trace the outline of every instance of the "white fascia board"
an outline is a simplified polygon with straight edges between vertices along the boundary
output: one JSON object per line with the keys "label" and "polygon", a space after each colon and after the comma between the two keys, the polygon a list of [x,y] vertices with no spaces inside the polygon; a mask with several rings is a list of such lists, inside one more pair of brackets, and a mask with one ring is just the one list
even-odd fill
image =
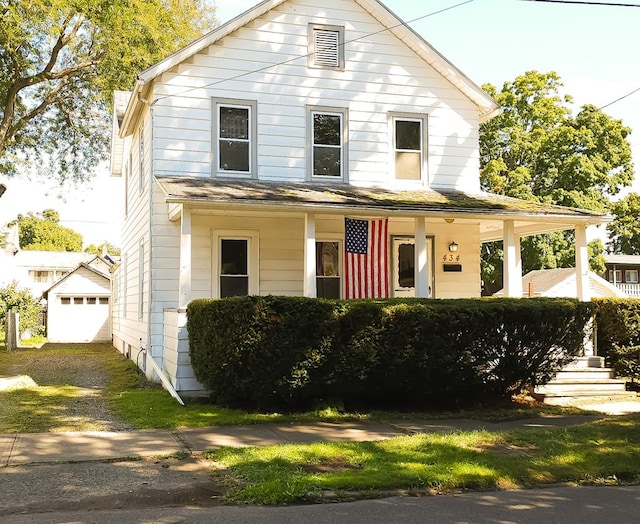
{"label": "white fascia board", "polygon": [[161,61],[142,72],[138,75],[138,79],[144,83],[155,78],[216,42],[225,36],[242,27],[248,23],[284,2],[286,0],[265,0],[252,8],[239,15],[198,39]]}

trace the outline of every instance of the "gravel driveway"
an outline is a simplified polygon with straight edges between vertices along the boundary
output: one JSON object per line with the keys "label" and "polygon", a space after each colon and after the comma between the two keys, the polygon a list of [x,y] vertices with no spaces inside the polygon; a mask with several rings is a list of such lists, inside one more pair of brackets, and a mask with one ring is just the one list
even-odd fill
{"label": "gravel driveway", "polygon": [[[104,369],[104,359],[99,357],[101,351],[117,352],[110,344],[77,345],[73,344],[46,344],[40,349],[22,349],[11,353],[7,365],[0,367],[0,391],[4,382],[24,383],[25,388],[34,383],[38,386],[72,386],[71,390],[74,394],[64,398],[61,394],[59,410],[60,428],[52,428],[52,431],[71,431],[82,430],[105,431],[125,431],[133,429],[110,410],[103,391],[108,386],[109,376]],[[32,416],[38,416],[37,406],[33,406]],[[73,349],[71,352],[59,351],[63,349]]]}

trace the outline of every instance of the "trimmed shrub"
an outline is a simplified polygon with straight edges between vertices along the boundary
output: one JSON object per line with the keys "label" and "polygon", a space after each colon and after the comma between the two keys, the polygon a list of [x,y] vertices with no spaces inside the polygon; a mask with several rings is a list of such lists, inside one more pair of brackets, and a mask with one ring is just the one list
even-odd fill
{"label": "trimmed shrub", "polygon": [[629,377],[633,380],[640,380],[640,355],[638,351],[640,344],[640,299],[603,298],[594,300],[596,305],[597,351],[599,355],[604,357],[608,366],[613,368],[618,375]]}
{"label": "trimmed shrub", "polygon": [[434,402],[477,400],[491,396],[507,396],[525,387],[543,383],[580,351],[583,346],[585,325],[592,316],[593,304],[566,299],[495,299],[449,300],[408,299],[342,301],[266,296],[193,301],[187,311],[192,362],[196,376],[211,392],[214,401],[225,405],[264,409],[302,409],[324,401],[359,407],[425,407]]}

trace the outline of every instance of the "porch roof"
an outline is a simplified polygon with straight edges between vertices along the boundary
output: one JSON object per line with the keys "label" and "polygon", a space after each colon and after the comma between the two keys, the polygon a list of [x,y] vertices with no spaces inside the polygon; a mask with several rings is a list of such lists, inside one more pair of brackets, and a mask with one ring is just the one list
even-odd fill
{"label": "porch roof", "polygon": [[324,213],[358,213],[363,214],[419,217],[464,218],[474,219],[484,222],[483,240],[488,240],[501,237],[501,221],[514,220],[519,222],[522,233],[530,234],[561,229],[569,229],[578,224],[588,225],[606,223],[611,219],[607,216],[593,211],[527,201],[484,192],[468,193],[458,190],[423,188],[417,189],[355,186],[350,184],[326,183],[265,181],[185,176],[157,176],[156,180],[164,193],[166,202],[170,204],[184,204],[190,207],[217,207],[254,209],[258,208],[282,211]]}

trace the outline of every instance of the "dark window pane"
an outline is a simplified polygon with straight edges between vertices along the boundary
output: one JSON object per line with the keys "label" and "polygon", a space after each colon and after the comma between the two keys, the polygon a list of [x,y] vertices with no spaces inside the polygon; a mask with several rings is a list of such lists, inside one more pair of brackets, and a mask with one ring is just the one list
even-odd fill
{"label": "dark window pane", "polygon": [[405,150],[421,150],[421,123],[417,121],[396,120],[395,126],[396,142],[396,149]]}
{"label": "dark window pane", "polygon": [[220,140],[220,150],[219,167],[221,170],[234,171],[240,171],[249,172],[249,142],[237,142]]}
{"label": "dark window pane", "polygon": [[400,244],[398,247],[398,282],[401,288],[415,288],[415,246],[412,244]]}
{"label": "dark window pane", "polygon": [[316,242],[316,276],[335,276],[339,275],[338,242]]}
{"label": "dark window pane", "polygon": [[318,146],[314,147],[313,164],[313,175],[330,176],[341,176],[341,170],[340,166],[341,160],[341,150],[338,148]]}
{"label": "dark window pane", "polygon": [[219,134],[221,138],[226,138],[243,139],[248,140],[249,136],[249,108],[220,107],[220,132]]}
{"label": "dark window pane", "polygon": [[235,296],[248,295],[248,276],[223,276],[220,277],[220,298]]}
{"label": "dark window pane", "polygon": [[317,298],[340,299],[340,279],[337,277],[319,277],[316,279],[317,287]]}
{"label": "dark window pane", "polygon": [[314,144],[327,145],[332,145],[336,146],[341,145],[341,118],[339,115],[313,114],[314,129],[313,133],[314,139]]}
{"label": "dark window pane", "polygon": [[247,252],[247,240],[237,240],[223,239],[221,242],[221,275],[248,275]]}

